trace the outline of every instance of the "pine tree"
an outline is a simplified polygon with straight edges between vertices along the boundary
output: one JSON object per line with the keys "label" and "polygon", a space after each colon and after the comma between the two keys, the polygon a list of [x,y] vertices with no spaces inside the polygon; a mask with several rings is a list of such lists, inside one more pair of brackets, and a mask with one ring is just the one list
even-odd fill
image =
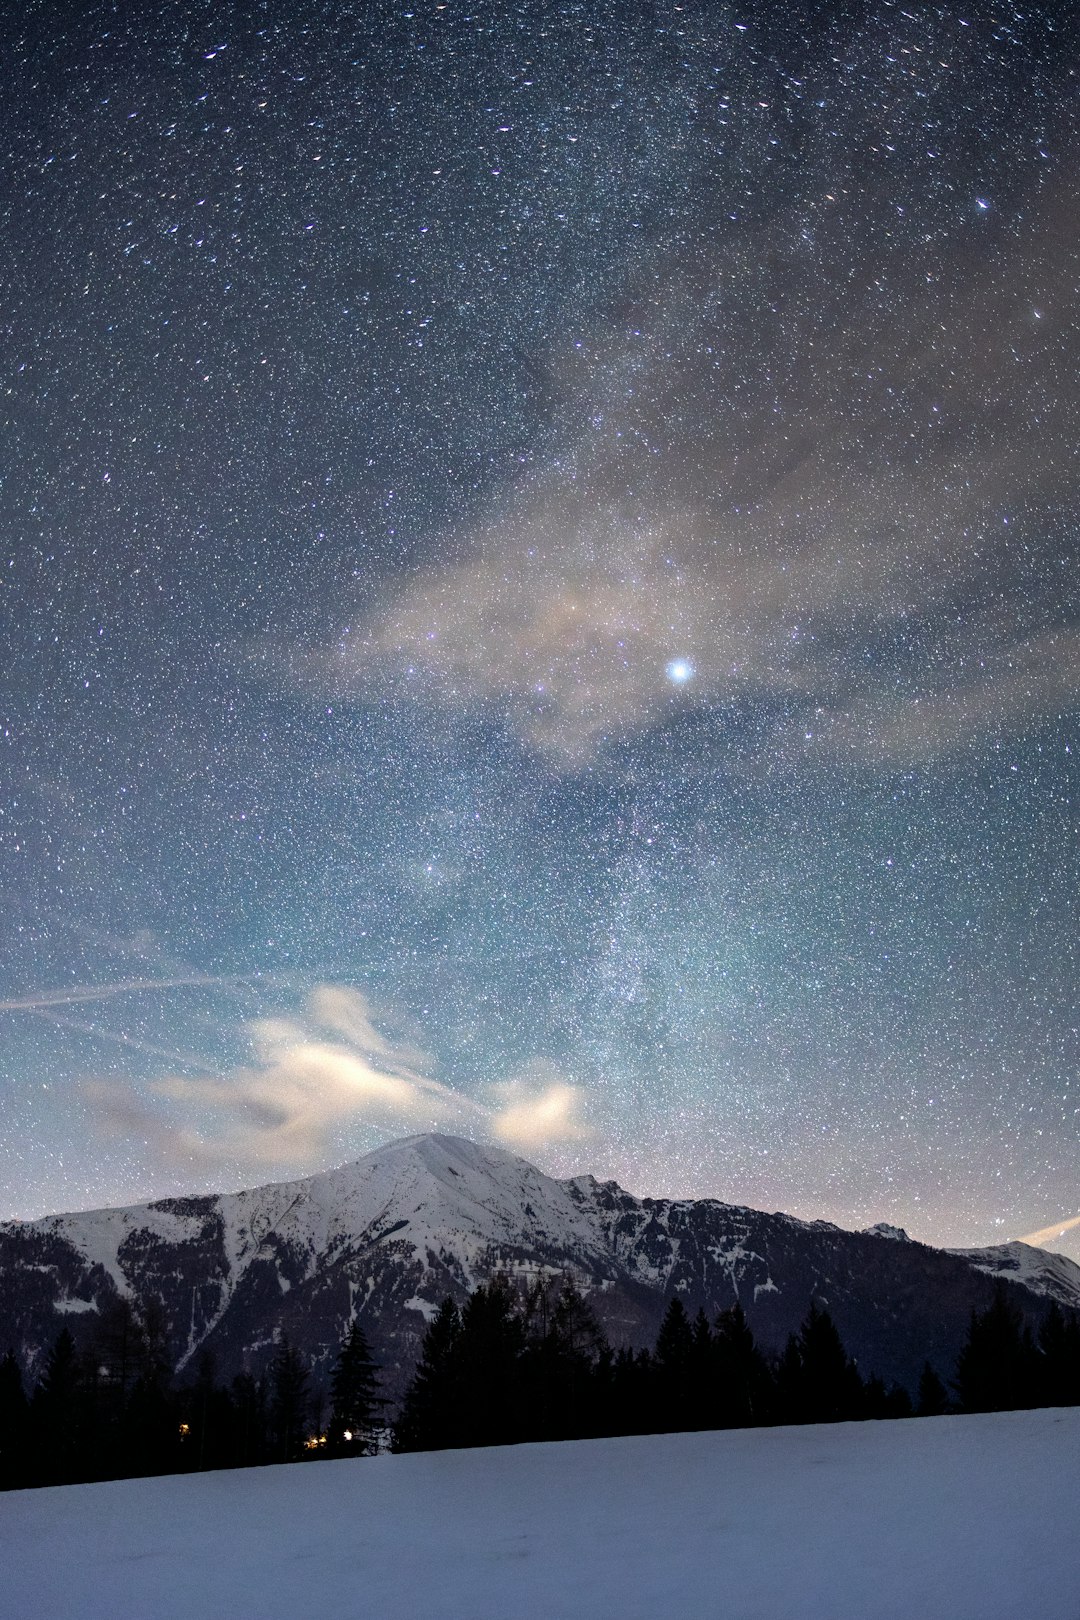
{"label": "pine tree", "polygon": [[448,1296],[443,1301],[425,1333],[418,1365],[404,1398],[400,1415],[394,1428],[393,1447],[394,1451],[438,1450],[465,1444],[461,1407],[460,1344],[462,1333],[461,1313],[455,1301]]}
{"label": "pine tree", "polygon": [[1039,1360],[1038,1373],[1038,1396],[1040,1403],[1050,1406],[1080,1405],[1080,1317],[1066,1318],[1056,1300],[1051,1306],[1040,1328],[1038,1339]]}
{"label": "pine tree", "polygon": [[653,1357],[646,1348],[636,1352],[624,1345],[614,1355],[607,1378],[607,1419],[604,1432],[616,1435],[638,1434],[655,1432],[655,1385],[657,1376]]}
{"label": "pine tree", "polygon": [[267,1391],[265,1383],[246,1372],[235,1375],[227,1395],[221,1390],[223,1427],[228,1429],[228,1440],[223,1453],[229,1460],[225,1466],[247,1467],[263,1463],[269,1457],[269,1425],[267,1407]]}
{"label": "pine tree", "polygon": [[1010,1410],[1032,1406],[1038,1399],[1039,1369],[1031,1336],[1019,1311],[1011,1305],[1003,1285],[998,1283],[991,1306],[981,1313],[973,1311],[968,1336],[959,1356],[954,1384],[961,1410],[967,1412]]}
{"label": "pine tree", "polygon": [[576,1438],[596,1432],[597,1415],[592,1409],[596,1395],[592,1370],[607,1344],[591,1308],[574,1285],[565,1281],[557,1293],[554,1285],[531,1291],[523,1320],[527,1339],[519,1363],[520,1387],[521,1437],[533,1440],[554,1440]]}
{"label": "pine tree", "polygon": [[771,1421],[775,1402],[773,1384],[768,1365],[758,1349],[741,1304],[737,1301],[731,1308],[719,1314],[716,1320],[716,1340],[718,1427],[760,1426]]}
{"label": "pine tree", "polygon": [[676,1296],[670,1300],[661,1323],[656,1342],[654,1361],[655,1373],[655,1425],[661,1432],[678,1432],[691,1426],[691,1378],[694,1349],[694,1331],[681,1300]]}
{"label": "pine tree", "polygon": [[39,1483],[69,1483],[80,1477],[83,1418],[80,1400],[82,1388],[74,1340],[69,1330],[65,1327],[58,1336],[48,1356],[42,1377],[35,1390],[30,1412],[31,1444],[38,1460],[34,1473]]}
{"label": "pine tree", "polygon": [[813,1301],[798,1336],[790,1339],[778,1369],[777,1379],[784,1421],[794,1423],[821,1423],[852,1420],[861,1416],[864,1403],[863,1384],[855,1365],[847,1356],[838,1332],[828,1311]]}
{"label": "pine tree", "polygon": [[274,1446],[275,1460],[283,1462],[296,1460],[301,1453],[304,1423],[307,1415],[307,1397],[308,1375],[298,1351],[293,1347],[287,1336],[283,1336],[271,1368],[271,1403],[270,1412]]}
{"label": "pine tree", "polygon": [[505,1279],[499,1276],[472,1292],[461,1314],[460,1363],[462,1414],[467,1437],[465,1445],[496,1445],[514,1443],[522,1438],[524,1421],[521,1359],[525,1344],[524,1326],[516,1307],[515,1297]]}
{"label": "pine tree", "polygon": [[0,1489],[16,1488],[29,1482],[25,1475],[29,1404],[25,1393],[21,1371],[13,1351],[9,1350],[0,1363]]}
{"label": "pine tree", "polygon": [[690,1429],[712,1429],[720,1426],[720,1391],[718,1377],[718,1346],[711,1325],[703,1308],[699,1308],[692,1324],[692,1340],[687,1365],[686,1390],[687,1402],[686,1427]]}
{"label": "pine tree", "polygon": [[919,1382],[916,1405],[917,1416],[936,1416],[944,1414],[948,1409],[949,1403],[948,1392],[943,1382],[928,1360],[924,1365]]}
{"label": "pine tree", "polygon": [[789,1425],[800,1424],[811,1421],[807,1413],[802,1370],[802,1361],[798,1338],[791,1333],[776,1364],[774,1381],[775,1399],[774,1411],[776,1419],[780,1424]]}
{"label": "pine tree", "polygon": [[342,1344],[331,1378],[331,1414],[327,1433],[329,1453],[336,1455],[367,1455],[375,1450],[374,1421],[380,1402],[377,1395],[378,1370],[359,1322],[354,1319]]}

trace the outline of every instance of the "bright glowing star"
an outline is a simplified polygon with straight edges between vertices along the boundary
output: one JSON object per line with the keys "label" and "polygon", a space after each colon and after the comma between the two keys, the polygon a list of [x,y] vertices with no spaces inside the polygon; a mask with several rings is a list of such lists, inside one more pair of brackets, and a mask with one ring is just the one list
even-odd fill
{"label": "bright glowing star", "polygon": [[666,670],[667,678],[673,683],[679,685],[685,684],[694,676],[694,667],[688,659],[675,659],[668,663]]}
{"label": "bright glowing star", "polygon": [[977,207],[982,211],[986,211],[990,209],[991,205],[990,200],[980,197],[976,199]]}

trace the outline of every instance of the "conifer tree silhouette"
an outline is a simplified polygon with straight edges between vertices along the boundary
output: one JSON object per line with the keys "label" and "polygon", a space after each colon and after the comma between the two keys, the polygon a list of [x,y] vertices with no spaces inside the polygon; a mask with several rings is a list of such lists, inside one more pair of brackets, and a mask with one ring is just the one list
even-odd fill
{"label": "conifer tree silhouette", "polygon": [[455,1301],[447,1295],[425,1332],[419,1362],[406,1392],[399,1417],[394,1429],[393,1450],[400,1451],[445,1449],[466,1444],[460,1371],[461,1313]]}
{"label": "conifer tree silhouette", "polygon": [[1039,1370],[1032,1338],[1019,1310],[1010,1302],[1003,1284],[998,1282],[991,1305],[982,1313],[973,1311],[967,1339],[958,1358],[954,1386],[961,1410],[967,1412],[1009,1410],[1030,1407],[1036,1403]]}
{"label": "conifer tree silhouette", "polygon": [[674,1296],[669,1303],[659,1328],[654,1356],[655,1426],[661,1432],[675,1432],[692,1426],[692,1389],[691,1385],[694,1351],[694,1331],[680,1297]]}
{"label": "conifer tree silhouette", "polygon": [[1038,1397],[1041,1405],[1063,1406],[1080,1404],[1080,1318],[1074,1316],[1067,1318],[1054,1300],[1040,1328],[1038,1338]]}
{"label": "conifer tree silhouette", "polygon": [[775,1394],[768,1364],[756,1344],[741,1304],[737,1300],[732,1307],[718,1315],[716,1322],[716,1353],[719,1423],[723,1427],[740,1427],[760,1425],[771,1421],[775,1404]]}
{"label": "conifer tree silhouette", "polygon": [[327,1432],[328,1448],[333,1455],[368,1455],[375,1449],[374,1422],[380,1402],[378,1396],[378,1370],[359,1322],[354,1319],[342,1344],[331,1378],[331,1414]]}
{"label": "conifer tree silhouette", "polygon": [[928,1360],[924,1365],[919,1382],[916,1403],[916,1412],[918,1416],[936,1416],[944,1414],[949,1409],[949,1399],[948,1392],[943,1382]]}
{"label": "conifer tree silhouette", "polygon": [[24,1482],[27,1460],[29,1405],[25,1391],[20,1367],[13,1350],[9,1350],[0,1363],[0,1489],[14,1488]]}
{"label": "conifer tree silhouette", "polygon": [[31,1443],[38,1459],[36,1478],[40,1483],[69,1483],[79,1477],[82,1446],[83,1413],[80,1400],[82,1385],[73,1336],[65,1327],[58,1336],[48,1356],[42,1377],[35,1390],[30,1413]]}
{"label": "conifer tree silhouette", "polygon": [[308,1403],[307,1395],[308,1375],[302,1359],[287,1337],[283,1335],[273,1362],[271,1372],[271,1401],[270,1412],[274,1443],[275,1460],[285,1462],[294,1460],[300,1455]]}
{"label": "conifer tree silhouette", "polygon": [[778,1408],[780,1421],[790,1423],[822,1423],[853,1420],[861,1417],[864,1400],[863,1383],[855,1365],[848,1357],[831,1316],[825,1308],[813,1300],[798,1335],[790,1338],[777,1369]]}

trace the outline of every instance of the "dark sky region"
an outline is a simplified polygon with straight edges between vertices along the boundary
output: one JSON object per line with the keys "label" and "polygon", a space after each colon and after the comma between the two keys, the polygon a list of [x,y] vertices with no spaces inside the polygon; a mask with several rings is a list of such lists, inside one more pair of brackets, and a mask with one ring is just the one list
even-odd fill
{"label": "dark sky region", "polygon": [[0,530],[0,1216],[263,1182],[331,1165],[412,1130],[450,1129],[515,1148],[557,1174],[589,1169],[643,1192],[709,1195],[856,1225],[887,1218],[934,1242],[1001,1242],[1080,1211],[1077,768],[1080,757],[1078,61],[1072,8],[1003,4],[635,4],[634,0],[28,4],[13,13],[4,46]]}

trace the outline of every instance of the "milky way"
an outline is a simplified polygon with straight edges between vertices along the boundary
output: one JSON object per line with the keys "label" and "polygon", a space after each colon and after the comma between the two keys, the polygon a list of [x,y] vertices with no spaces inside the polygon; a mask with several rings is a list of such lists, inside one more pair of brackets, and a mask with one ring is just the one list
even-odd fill
{"label": "milky way", "polygon": [[501,4],[141,4],[25,7],[9,37],[3,117],[0,636],[0,1019],[4,1216],[245,1183],[322,1168],[410,1130],[448,1128],[504,1142],[558,1173],[588,1168],[645,1192],[709,1195],[857,1224],[886,1218],[931,1241],[992,1242],[1066,1221],[1080,1209],[1076,767],[1080,746],[1078,91],[1070,16],[1047,6]]}

